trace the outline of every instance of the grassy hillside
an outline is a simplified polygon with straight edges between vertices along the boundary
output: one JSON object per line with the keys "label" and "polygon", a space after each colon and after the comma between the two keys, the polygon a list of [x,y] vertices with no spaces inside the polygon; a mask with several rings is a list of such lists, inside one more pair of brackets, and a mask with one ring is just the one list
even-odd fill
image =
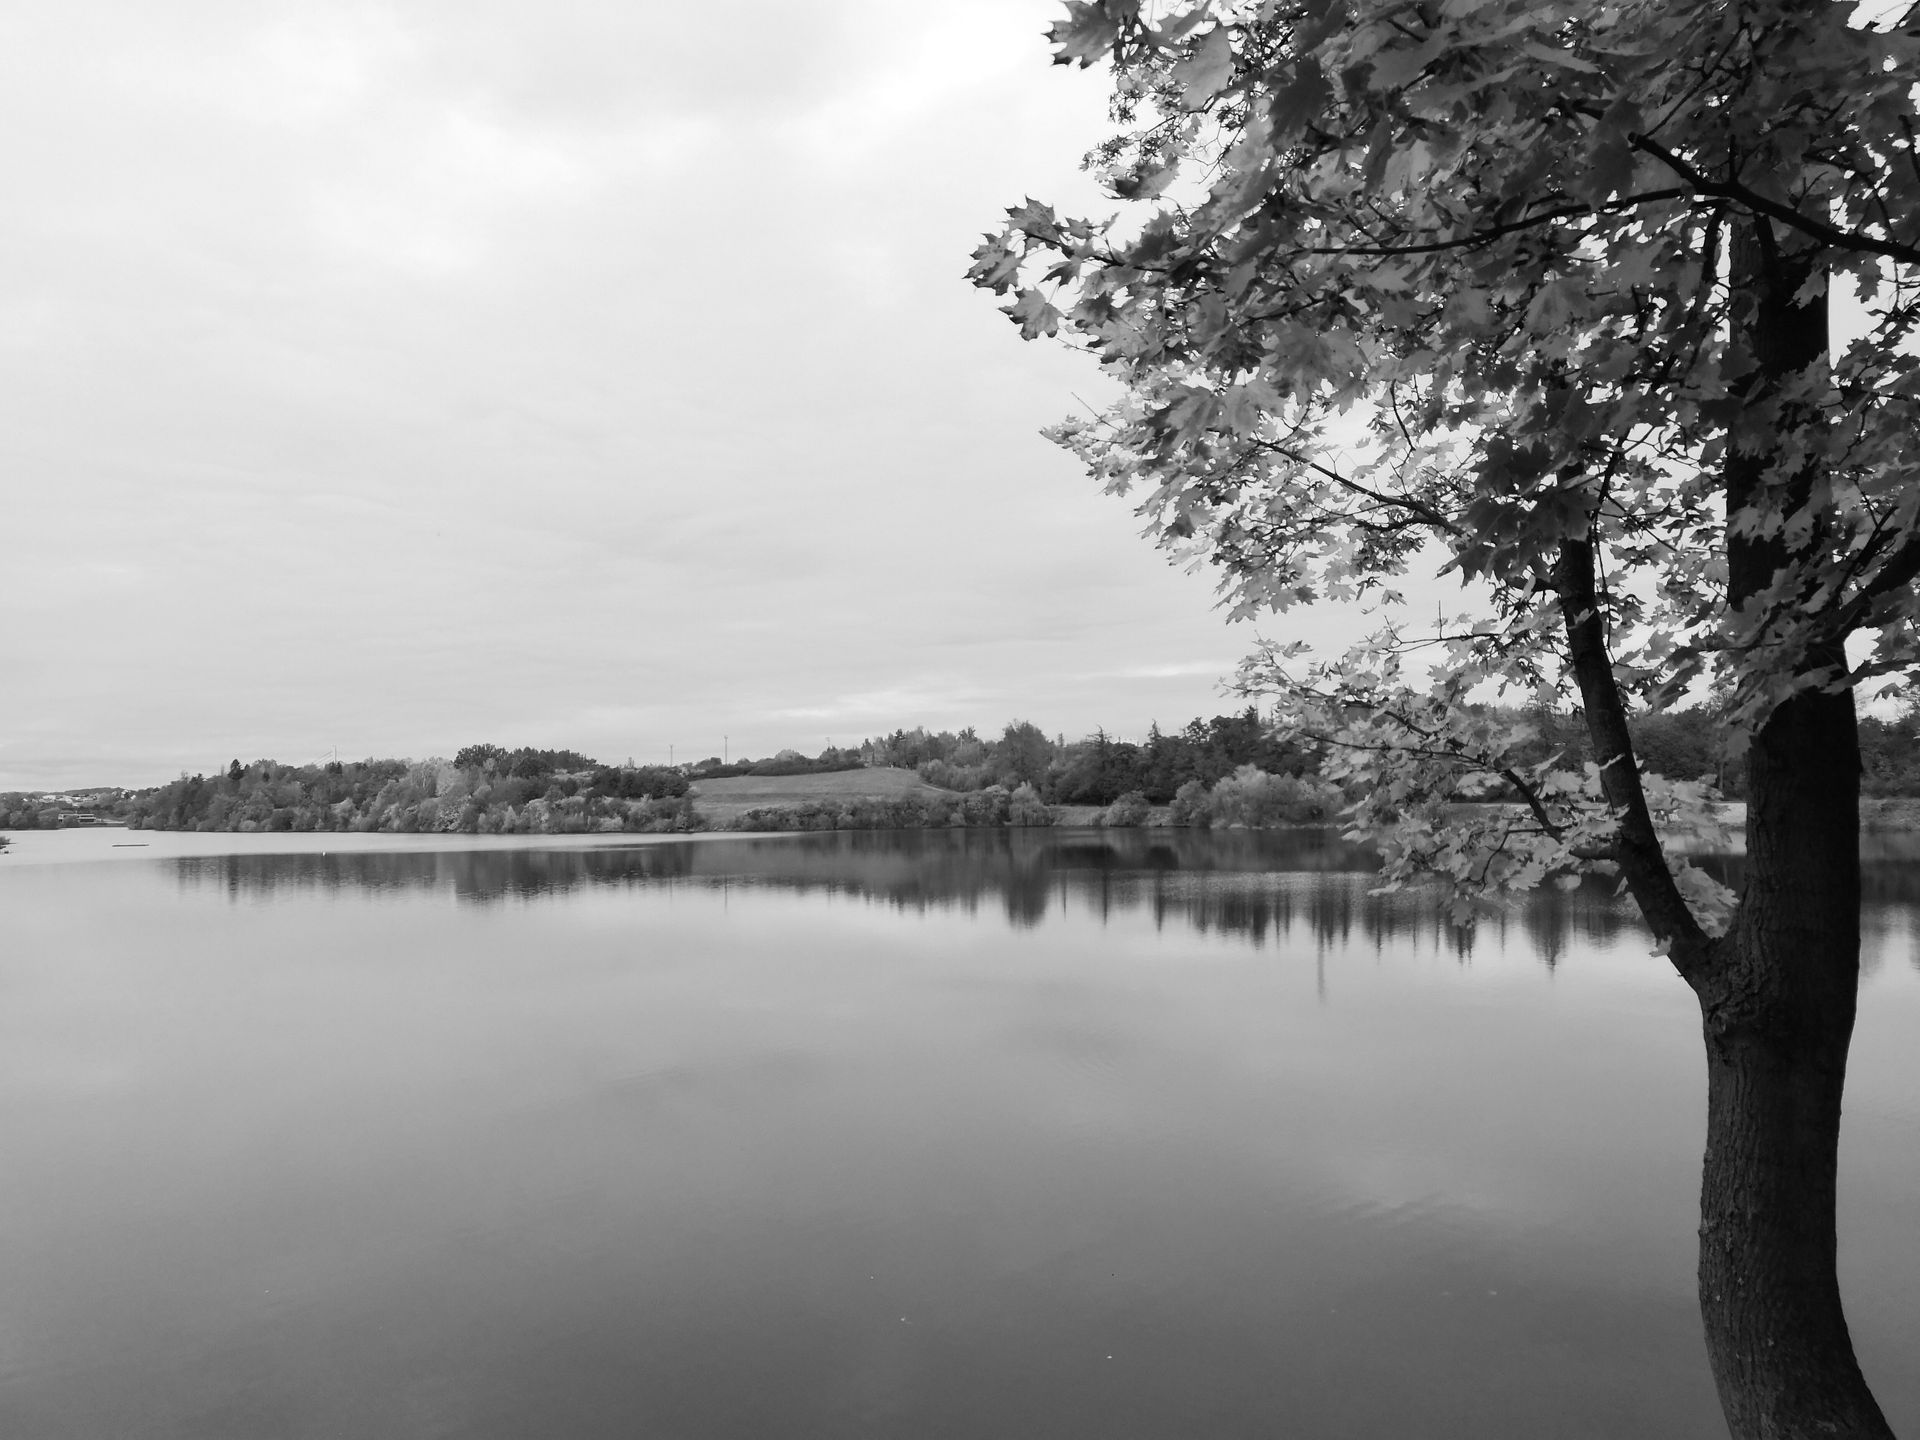
{"label": "grassy hillside", "polygon": [[952,796],[949,792],[930,785],[909,769],[875,767],[852,770],[789,776],[742,776],[695,780],[690,791],[698,814],[715,823],[725,823],[757,807],[794,806],[817,800],[880,799]]}

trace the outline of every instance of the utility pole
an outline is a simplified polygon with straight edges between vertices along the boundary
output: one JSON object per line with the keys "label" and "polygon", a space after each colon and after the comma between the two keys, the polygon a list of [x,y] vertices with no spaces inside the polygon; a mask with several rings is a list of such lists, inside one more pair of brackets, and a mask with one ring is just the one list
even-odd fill
{"label": "utility pole", "polygon": [[723,764],[730,763],[730,737],[723,734]]}

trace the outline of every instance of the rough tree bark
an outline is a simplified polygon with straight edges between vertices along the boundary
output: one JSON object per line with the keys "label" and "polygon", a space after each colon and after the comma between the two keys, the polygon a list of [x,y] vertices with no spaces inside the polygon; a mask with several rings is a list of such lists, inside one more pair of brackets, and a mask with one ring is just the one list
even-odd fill
{"label": "rough tree bark", "polygon": [[1702,1009],[1708,1072],[1708,1132],[1703,1171],[1699,1264],[1700,1298],[1712,1371],[1732,1432],[1736,1437],[1888,1437],[1892,1434],[1858,1367],[1841,1304],[1836,1268],[1836,1185],[1843,1085],[1856,1005],[1859,949],[1858,752],[1852,696],[1798,696],[1775,712],[1748,755],[1747,885],[1733,926],[1691,978]]}
{"label": "rough tree bark", "polygon": [[[1856,1009],[1859,963],[1858,737],[1852,692],[1804,691],[1780,705],[1754,739],[1747,756],[1746,885],[1727,935],[1712,941],[1699,930],[1674,891],[1636,783],[1620,696],[1607,656],[1589,545],[1573,540],[1564,549],[1554,578],[1566,612],[1569,646],[1597,756],[1627,758],[1605,774],[1609,801],[1622,816],[1619,862],[1635,898],[1701,1006],[1708,1073],[1708,1128],[1701,1196],[1699,1287],[1706,1342],[1724,1413],[1735,1440],[1891,1440],[1892,1433],[1859,1369],[1841,1304],[1836,1267],[1836,1185],[1844,1076]],[[1743,335],[1758,362],[1743,399],[1768,406],[1780,385],[1827,360],[1828,320],[1824,298],[1796,303],[1822,258],[1804,247],[1788,254],[1761,220],[1737,227],[1730,280],[1748,299]],[[1780,568],[1798,558],[1781,538],[1728,537],[1729,600],[1736,607],[1767,590]],[[1776,456],[1733,449],[1725,465],[1729,515],[1757,495]],[[1845,651],[1839,638],[1799,662],[1803,675],[1844,673]],[[1809,467],[1768,502],[1787,512],[1806,499],[1816,478]],[[1776,434],[1798,423],[1790,410],[1774,417]]]}

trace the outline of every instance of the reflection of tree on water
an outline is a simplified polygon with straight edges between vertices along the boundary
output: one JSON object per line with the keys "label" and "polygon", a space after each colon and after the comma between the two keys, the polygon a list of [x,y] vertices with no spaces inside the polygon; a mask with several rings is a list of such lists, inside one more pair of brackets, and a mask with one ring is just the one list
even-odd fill
{"label": "reflection of tree on water", "polygon": [[[1862,901],[1867,904],[1920,905],[1920,849],[1920,835],[1862,836]],[[1741,856],[1717,856],[1695,860],[1698,865],[1737,891],[1744,885],[1746,860]]]}
{"label": "reflection of tree on water", "polygon": [[[1324,944],[1346,943],[1359,933],[1378,942],[1422,932],[1464,954],[1472,939],[1449,928],[1424,894],[1370,895],[1372,854],[1327,832],[1035,831],[837,832],[800,837],[722,839],[589,848],[511,847],[440,851],[344,851],[193,858],[176,861],[183,888],[222,888],[235,900],[306,894],[445,892],[470,905],[530,901],[584,887],[769,889],[856,897],[908,911],[998,905],[1015,927],[1037,926],[1054,908],[1087,907],[1104,918],[1145,911],[1157,926],[1174,923],[1262,942],[1303,933]],[[1625,921],[1604,893],[1547,896],[1521,922],[1550,956],[1570,926],[1609,936]]]}
{"label": "reflection of tree on water", "polygon": [[[1487,914],[1475,933],[1451,928],[1428,893],[1370,894],[1374,857],[1328,832],[1053,831],[1037,830],[850,832],[602,847],[254,854],[179,860],[179,881],[184,888],[222,887],[233,899],[312,893],[445,892],[470,905],[535,900],[584,887],[764,889],[849,896],[907,911],[998,905],[1016,928],[1038,925],[1052,910],[1084,906],[1104,919],[1144,911],[1158,928],[1171,923],[1263,944],[1286,936],[1313,940],[1320,948],[1414,938],[1464,957],[1490,939],[1500,945],[1515,931],[1552,966],[1573,939],[1604,943],[1639,924],[1605,881],[1590,880],[1572,892],[1547,887],[1511,911]],[[1920,868],[1907,859],[1867,865],[1864,885],[1869,906],[1920,906]],[[1742,876],[1738,858],[1703,862],[1736,888]]]}
{"label": "reflection of tree on water", "polygon": [[420,851],[334,851],[321,853],[255,854],[184,858],[176,862],[182,888],[223,887],[233,900],[299,893],[449,891],[463,901],[486,903],[511,895],[528,898],[564,892],[585,884],[619,883],[636,868],[632,858],[644,856],[644,873],[634,877],[664,881],[690,872],[678,846],[662,846],[650,851],[535,849]]}

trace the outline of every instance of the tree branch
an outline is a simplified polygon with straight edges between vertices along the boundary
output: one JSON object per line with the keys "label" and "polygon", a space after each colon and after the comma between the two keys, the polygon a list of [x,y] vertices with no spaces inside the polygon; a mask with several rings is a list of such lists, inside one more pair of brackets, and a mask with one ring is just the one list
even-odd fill
{"label": "tree branch", "polygon": [[1564,829],[1552,819],[1535,789],[1523,779],[1512,766],[1500,768],[1497,773],[1511,784],[1535,817],[1542,830],[1550,838],[1557,841],[1563,839]]}
{"label": "tree branch", "polygon": [[1338,256],[1386,256],[1424,254],[1477,247],[1512,234],[1564,219],[1631,209],[1641,204],[1664,200],[1688,198],[1700,187],[1688,186],[1641,193],[1596,205],[1583,202],[1569,201],[1512,221],[1445,240],[1399,245],[1302,247],[1300,254]]}
{"label": "tree branch", "polygon": [[1562,605],[1571,661],[1581,691],[1589,735],[1599,760],[1603,794],[1620,819],[1614,857],[1639,908],[1658,938],[1667,943],[1672,964],[1689,982],[1705,968],[1711,941],[1676,886],[1657,835],[1636,765],[1625,709],[1607,650],[1595,582],[1595,554],[1591,540],[1565,539],[1552,575]]}
{"label": "tree branch", "polygon": [[1882,255],[1907,264],[1920,265],[1920,247],[1849,231],[1799,211],[1787,204],[1768,198],[1737,182],[1714,180],[1663,145],[1640,133],[1629,136],[1630,146],[1660,160],[1682,178],[1694,192],[1736,202],[1757,215],[1776,220],[1833,248]]}
{"label": "tree branch", "polygon": [[1313,460],[1279,441],[1256,440],[1251,443],[1257,448],[1266,450],[1314,472],[1345,490],[1386,507],[1404,510],[1432,528],[1445,534],[1461,536],[1465,533],[1460,525],[1434,507],[1412,497],[1387,495],[1355,481],[1323,463]]}
{"label": "tree branch", "polygon": [[1837,642],[1843,640],[1866,621],[1877,601],[1920,578],[1920,537],[1909,537],[1860,590],[1836,611],[1827,629],[1827,639]]}

